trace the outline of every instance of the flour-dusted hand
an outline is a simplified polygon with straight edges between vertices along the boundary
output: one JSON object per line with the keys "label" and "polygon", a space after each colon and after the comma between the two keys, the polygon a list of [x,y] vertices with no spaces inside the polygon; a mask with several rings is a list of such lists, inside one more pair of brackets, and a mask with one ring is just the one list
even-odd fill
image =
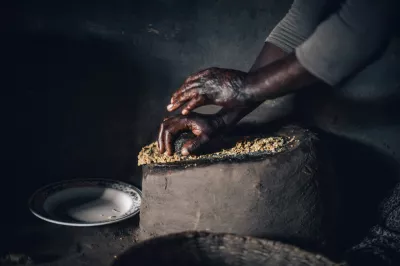
{"label": "flour-dusted hand", "polygon": [[247,73],[238,70],[215,68],[209,68],[188,77],[185,82],[178,91],[174,93],[171,99],[171,104],[167,106],[168,111],[173,111],[185,105],[182,110],[182,115],[187,115],[194,109],[204,105],[211,104],[218,105],[224,107],[233,107],[244,106],[246,103],[246,98],[242,91]]}
{"label": "flour-dusted hand", "polygon": [[167,152],[168,155],[173,155],[174,151],[174,141],[179,133],[187,131],[191,131],[197,137],[186,142],[183,146],[181,151],[182,155],[188,155],[197,151],[213,137],[219,133],[225,126],[223,120],[216,115],[205,115],[194,113],[187,115],[179,115],[164,119],[160,126],[158,140],[158,146],[160,153]]}

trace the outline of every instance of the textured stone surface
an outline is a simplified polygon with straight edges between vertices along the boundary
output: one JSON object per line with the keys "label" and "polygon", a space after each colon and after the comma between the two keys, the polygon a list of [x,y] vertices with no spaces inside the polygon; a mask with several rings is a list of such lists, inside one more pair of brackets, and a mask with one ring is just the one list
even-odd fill
{"label": "textured stone surface", "polygon": [[[175,167],[152,166],[144,166],[143,173],[143,191],[144,199],[140,215],[141,239],[188,230],[209,230],[213,232],[224,232],[270,238],[286,241],[310,248],[323,249],[333,241],[331,237],[334,232],[335,215],[333,205],[335,189],[329,182],[333,182],[325,166],[321,163],[323,159],[315,148],[316,139],[312,133],[298,128],[291,130],[290,134],[299,140],[299,145],[291,150],[278,154],[267,156],[258,160],[254,159],[243,162],[220,162],[194,167],[186,162]],[[329,198],[330,202],[325,200]]]}

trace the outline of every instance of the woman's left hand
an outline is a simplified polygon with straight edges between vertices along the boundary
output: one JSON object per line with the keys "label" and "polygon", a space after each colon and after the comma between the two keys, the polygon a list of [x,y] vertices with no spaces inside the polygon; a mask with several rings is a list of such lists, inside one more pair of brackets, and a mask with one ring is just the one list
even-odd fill
{"label": "woman's left hand", "polygon": [[216,68],[209,68],[188,77],[185,82],[178,91],[174,93],[171,99],[171,104],[167,106],[167,110],[171,112],[185,105],[182,111],[182,115],[187,115],[193,110],[201,106],[211,104],[218,105],[224,107],[244,107],[246,104],[246,98],[242,90],[245,85],[244,83],[247,73],[236,70]]}

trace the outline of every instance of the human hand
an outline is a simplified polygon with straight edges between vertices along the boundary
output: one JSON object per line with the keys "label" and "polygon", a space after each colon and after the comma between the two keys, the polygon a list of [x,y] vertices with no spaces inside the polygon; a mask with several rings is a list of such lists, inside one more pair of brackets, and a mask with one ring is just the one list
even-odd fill
{"label": "human hand", "polygon": [[215,115],[205,115],[194,113],[185,116],[179,115],[164,119],[160,126],[158,140],[158,146],[160,153],[167,152],[168,155],[173,155],[174,151],[174,141],[178,134],[185,131],[191,131],[197,137],[188,141],[182,146],[181,154],[186,156],[197,151],[213,137],[217,134],[221,132],[225,125],[222,119]]}
{"label": "human hand", "polygon": [[193,110],[198,107],[209,104],[213,104],[225,107],[232,107],[245,106],[246,102],[246,98],[242,91],[241,91],[244,86],[244,81],[247,73],[236,70],[216,68],[209,68],[188,77],[185,82],[178,91],[174,93],[171,99],[171,104],[167,106],[167,110],[171,112],[181,107],[186,104],[182,111],[182,115],[187,115]]}

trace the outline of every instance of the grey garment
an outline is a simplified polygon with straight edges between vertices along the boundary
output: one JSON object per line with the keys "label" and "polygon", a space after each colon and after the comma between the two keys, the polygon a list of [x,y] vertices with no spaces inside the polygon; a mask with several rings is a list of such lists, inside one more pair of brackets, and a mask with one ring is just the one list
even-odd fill
{"label": "grey garment", "polygon": [[[332,48],[341,41],[344,46],[355,36],[349,39],[343,38],[336,39],[317,36],[324,36],[328,33],[321,30],[322,25],[328,25],[331,19],[345,27],[345,23],[342,17],[349,17],[347,5],[368,3],[372,0],[349,1],[347,2],[335,0],[295,0],[287,14],[276,26],[265,41],[272,43],[288,52],[294,52],[297,46],[303,64],[312,72],[321,78],[335,75],[334,80],[344,80],[333,89],[333,95],[316,95],[311,95],[305,104],[308,110],[308,117],[314,125],[323,130],[373,147],[380,151],[392,156],[400,163],[400,116],[395,115],[392,106],[398,106],[400,111],[400,104],[394,103],[395,99],[400,99],[400,38],[393,36],[384,52],[378,56],[376,60],[369,62],[359,70],[350,70],[356,65],[361,52],[352,53],[351,49],[361,50],[365,49],[372,50],[366,42],[358,47],[349,44],[350,49],[342,49],[336,52],[332,52]],[[368,25],[373,22],[372,17],[378,15],[373,15],[360,30],[369,29]],[[264,104],[259,109],[269,113],[269,104]],[[287,101],[274,109],[278,110],[287,105]],[[400,28],[400,23],[392,23],[391,27]],[[393,4],[386,0],[381,0],[382,3]],[[333,84],[333,80],[324,79],[327,82]],[[334,29],[333,33],[338,34],[338,30]],[[325,53],[329,59],[322,57]],[[351,74],[350,78],[344,78]],[[371,29],[376,29],[374,25]],[[354,61],[350,65],[349,61]]]}
{"label": "grey garment", "polygon": [[[385,0],[378,1],[366,0],[333,1],[325,0],[295,0],[290,10],[268,37],[266,41],[270,42],[288,52],[295,52],[301,64],[312,73],[335,88],[329,93],[323,88],[316,90],[319,94],[310,93],[301,107],[308,110],[309,118],[314,125],[325,131],[359,142],[393,158],[400,164],[400,118],[397,114],[400,109],[400,39],[391,35],[391,26],[400,26],[395,23],[390,24],[390,10],[383,5],[393,4]],[[381,220],[358,245],[352,248],[348,255],[349,265],[400,265],[400,184],[394,191],[391,197],[385,200],[380,214]],[[388,45],[382,54],[378,54],[387,41]],[[334,7],[327,5],[333,2],[340,4]],[[382,182],[380,175],[375,182]]]}
{"label": "grey garment", "polygon": [[[393,0],[349,0],[345,1],[311,0],[307,1],[295,0],[291,8],[287,14],[271,33],[267,40],[288,52],[294,50],[299,61],[307,70],[325,82],[330,85],[336,85],[366,65],[383,47],[391,39],[391,24]],[[332,2],[340,3],[336,8],[332,7]]]}
{"label": "grey garment", "polygon": [[272,31],[268,36],[266,41],[274,44],[289,53],[305,41],[314,31],[323,18],[328,8],[328,4],[329,0],[315,0],[303,1],[295,0],[285,17],[280,22]]}
{"label": "grey garment", "polygon": [[348,252],[346,260],[350,265],[378,265],[382,266],[387,265],[399,265],[400,261],[399,259],[400,249],[400,237],[399,233],[394,232],[381,225],[377,225],[372,228],[369,233],[367,237],[359,244],[354,247]]}

